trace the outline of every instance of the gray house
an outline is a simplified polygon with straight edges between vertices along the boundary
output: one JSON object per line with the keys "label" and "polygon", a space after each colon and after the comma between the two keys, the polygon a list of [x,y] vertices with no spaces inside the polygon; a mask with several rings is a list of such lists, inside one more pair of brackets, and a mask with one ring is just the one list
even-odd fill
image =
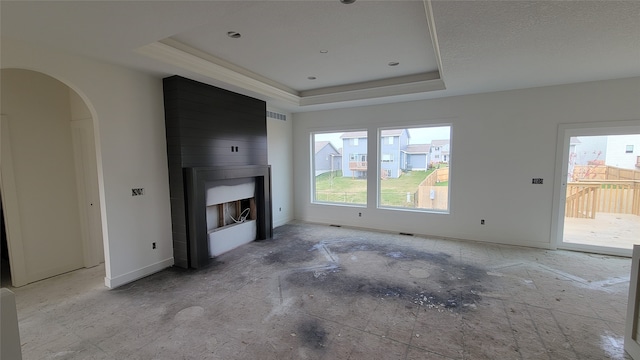
{"label": "gray house", "polygon": [[429,168],[430,160],[431,144],[411,144],[401,151],[401,164],[403,165],[402,170],[405,171],[415,170],[420,171],[425,171]]}
{"label": "gray house", "polygon": [[341,170],[342,162],[342,156],[339,150],[335,148],[331,142],[327,141],[319,141],[314,143],[315,161],[315,176],[321,175],[321,174],[333,171]]}
{"label": "gray house", "polygon": [[[432,163],[449,162],[449,140],[438,140],[434,141],[438,149],[437,155],[439,160],[434,160],[432,152],[434,148],[432,144],[409,144],[410,136],[407,129],[381,130],[380,137],[380,176],[384,178],[398,178],[403,171],[417,170],[426,171]],[[366,177],[367,165],[367,131],[362,131],[342,133],[344,159],[342,165],[343,176],[359,178]]]}
{"label": "gray house", "polygon": [[440,163],[449,163],[450,146],[450,142],[449,138],[444,140],[433,140],[431,144],[431,158],[430,160],[433,165]]}

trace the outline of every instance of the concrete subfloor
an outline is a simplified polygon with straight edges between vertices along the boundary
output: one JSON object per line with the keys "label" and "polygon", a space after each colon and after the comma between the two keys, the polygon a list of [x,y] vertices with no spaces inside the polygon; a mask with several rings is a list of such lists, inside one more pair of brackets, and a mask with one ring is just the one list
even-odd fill
{"label": "concrete subfloor", "polygon": [[212,266],[198,270],[169,269],[111,291],[103,286],[103,266],[77,271],[12,290],[16,293],[24,359],[550,359],[630,359],[623,352],[623,336],[631,259],[564,251],[555,251],[406,236],[294,222],[276,229],[274,239],[252,243],[218,257]]}

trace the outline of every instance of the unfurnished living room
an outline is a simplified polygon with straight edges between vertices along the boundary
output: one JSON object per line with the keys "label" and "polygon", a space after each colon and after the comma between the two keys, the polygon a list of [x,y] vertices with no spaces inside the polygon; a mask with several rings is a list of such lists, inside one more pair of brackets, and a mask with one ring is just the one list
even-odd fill
{"label": "unfurnished living room", "polygon": [[4,1],[0,1],[0,196],[2,228],[1,359],[640,359],[639,323],[640,203],[640,1],[521,1],[357,0],[243,1]]}

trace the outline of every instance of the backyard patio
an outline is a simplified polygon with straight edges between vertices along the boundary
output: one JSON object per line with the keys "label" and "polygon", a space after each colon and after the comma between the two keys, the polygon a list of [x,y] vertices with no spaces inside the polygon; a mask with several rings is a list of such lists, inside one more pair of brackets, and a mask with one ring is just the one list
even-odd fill
{"label": "backyard patio", "polygon": [[597,212],[594,218],[574,218],[566,217],[564,225],[564,242],[629,249],[632,249],[634,244],[640,244],[640,216],[629,214],[622,214]]}

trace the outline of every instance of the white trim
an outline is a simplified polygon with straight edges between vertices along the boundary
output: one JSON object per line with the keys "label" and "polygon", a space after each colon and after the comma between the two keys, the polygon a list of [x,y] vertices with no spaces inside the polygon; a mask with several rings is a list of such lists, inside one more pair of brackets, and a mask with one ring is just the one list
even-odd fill
{"label": "white trim", "polygon": [[640,346],[636,337],[636,335],[638,324],[638,304],[640,297],[638,284],[639,276],[638,277],[640,258],[640,245],[634,245],[633,250],[628,299],[626,318],[624,341],[624,350],[634,359],[640,359]]}
{"label": "white trim", "polygon": [[249,72],[240,73],[220,64],[183,50],[176,47],[175,41],[171,41],[171,45],[161,42],[156,42],[142,47],[136,50],[139,53],[150,57],[202,75],[260,94],[295,105],[299,104],[300,98],[297,94],[266,83],[264,79],[257,79],[255,75],[247,73]]}
{"label": "white trim", "polygon": [[550,242],[552,250],[557,248],[564,249],[599,253],[622,256],[631,256],[630,249],[623,249],[600,246],[566,243],[563,242],[565,208],[568,162],[570,138],[576,136],[621,135],[631,133],[640,133],[640,120],[627,120],[625,121],[609,121],[603,122],[559,124],[557,137],[556,152],[556,164],[555,169],[552,214],[552,220],[550,234]]}
{"label": "white trim", "polygon": [[434,52],[436,59],[440,79],[442,79],[444,88],[444,81],[442,61],[439,47],[439,43],[436,28],[434,16],[432,6],[432,0],[423,0],[424,5],[425,9],[425,13],[428,27],[432,42]]}
{"label": "white trim", "polygon": [[166,268],[173,266],[174,262],[174,257],[169,258],[155,263],[145,267],[127,273],[113,278],[105,277],[105,286],[111,289],[118,287],[142,278],[151,275],[160,271]]}
{"label": "white trim", "polygon": [[26,263],[22,233],[19,202],[17,198],[16,182],[15,182],[9,123],[8,115],[0,115],[0,152],[3,156],[0,160],[0,190],[2,194],[2,198],[5,221],[5,228],[7,239],[12,282],[13,287],[17,287],[25,285],[30,282],[26,268]]}
{"label": "white trim", "polygon": [[447,89],[441,77],[441,63],[437,47],[434,43],[439,70],[432,72],[354,84],[310,90],[298,93],[297,91],[270,79],[230,63],[173,39],[169,38],[137,48],[136,52],[149,57],[207,77],[237,87],[300,107],[308,106],[378,98],[427,92]]}
{"label": "white trim", "polygon": [[363,100],[388,97],[393,96],[421,93],[445,89],[444,82],[440,79],[418,81],[406,83],[382,85],[374,87],[353,90],[341,91],[339,87],[337,91],[325,94],[304,96],[300,98],[300,107],[315,105],[336,103],[359,100]]}

